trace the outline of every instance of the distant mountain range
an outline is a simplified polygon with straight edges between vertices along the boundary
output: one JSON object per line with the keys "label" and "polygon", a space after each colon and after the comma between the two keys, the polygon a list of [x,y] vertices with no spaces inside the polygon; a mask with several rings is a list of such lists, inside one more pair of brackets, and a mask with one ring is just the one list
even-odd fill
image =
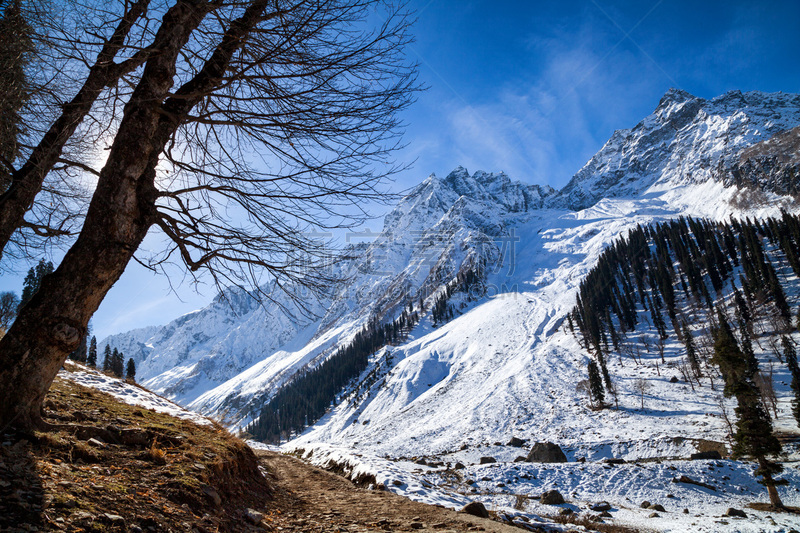
{"label": "distant mountain range", "polygon": [[[574,384],[585,378],[587,355],[562,325],[575,303],[578,287],[607,245],[639,224],[669,220],[682,215],[720,220],[736,217],[779,216],[781,209],[796,211],[800,95],[733,91],[708,101],[671,88],[652,113],[630,130],[618,130],[562,190],[516,182],[503,173],[469,172],[460,166],[443,179],[432,175],[416,187],[386,216],[380,235],[359,235],[337,263],[346,282],[328,288],[324,297],[303,299],[306,313],[293,300],[265,287],[281,301],[260,305],[245,291],[231,288],[205,308],[161,326],[138,329],[101,340],[136,360],[138,377],[148,387],[190,408],[217,417],[233,428],[244,428],[281,386],[303,371],[317,366],[371,321],[388,322],[410,307],[418,310],[422,318],[403,342],[375,353],[370,367],[342,393],[335,408],[296,441],[344,444],[381,455],[442,454],[466,446],[489,445],[517,436],[557,442],[586,456],[606,453],[623,443],[640,455],[656,455],[673,445],[666,440],[680,437],[722,440],[726,430],[722,418],[707,415],[721,393],[708,390],[680,400],[667,385],[653,389],[658,416],[629,409],[590,415]],[[432,309],[450,282],[480,264],[484,281],[479,293],[450,295],[454,317],[445,324],[433,322]],[[620,380],[621,395],[637,399],[631,380]],[[661,384],[661,376],[642,368],[645,377]],[[369,387],[362,380],[372,371]]]}

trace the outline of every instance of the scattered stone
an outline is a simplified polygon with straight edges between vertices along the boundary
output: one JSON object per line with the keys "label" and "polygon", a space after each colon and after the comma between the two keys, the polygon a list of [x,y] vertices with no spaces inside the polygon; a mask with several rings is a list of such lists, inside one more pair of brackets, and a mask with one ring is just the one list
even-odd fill
{"label": "scattered stone", "polygon": [[591,510],[595,512],[599,512],[608,511],[612,508],[610,504],[606,501],[602,501],[591,506],[590,509]]}
{"label": "scattered stone", "polygon": [[683,510],[683,514],[689,514],[689,512],[688,508],[684,508]]}
{"label": "scattered stone", "polygon": [[726,512],[723,516],[732,517],[743,518],[747,518],[747,516],[745,512],[741,510],[733,508],[728,508]]}
{"label": "scattered stone", "polygon": [[481,502],[473,501],[468,504],[462,508],[461,512],[467,514],[478,517],[483,518],[489,518],[489,514],[485,507]]}
{"label": "scattered stone", "polygon": [[540,499],[540,503],[548,505],[556,505],[565,503],[564,496],[558,491],[554,489],[545,492],[541,495]]}
{"label": "scattered stone", "polygon": [[509,441],[507,445],[510,446],[515,447],[519,447],[517,448],[524,446],[525,442],[526,441],[517,437],[512,437],[510,441]]}
{"label": "scattered stone", "polygon": [[215,488],[209,485],[201,485],[201,491],[213,502],[215,506],[221,506],[222,500]]}
{"label": "scattered stone", "polygon": [[679,379],[675,376],[674,376],[668,381],[671,383],[678,383],[679,381]]}
{"label": "scattered stone", "polygon": [[95,438],[91,438],[86,442],[91,446],[93,446],[99,448],[105,448],[106,444],[100,440]]}
{"label": "scattered stone", "polygon": [[490,456],[480,457],[480,464],[490,464],[495,463],[497,462],[495,458]]}
{"label": "scattered stone", "polygon": [[715,460],[719,460],[722,458],[720,452],[716,450],[710,450],[712,451],[707,451],[694,453],[690,455],[690,460],[702,460],[706,459]]}
{"label": "scattered stone", "polygon": [[487,482],[492,481],[492,478],[487,476],[483,476],[485,477],[481,478],[481,481]]}
{"label": "scattered stone", "polygon": [[650,502],[646,500],[640,504],[640,508],[641,508],[645,509],[650,508],[651,502]]}
{"label": "scattered stone", "polygon": [[253,509],[249,508],[245,512],[245,517],[247,521],[255,525],[259,524],[262,520],[264,516],[263,514]]}
{"label": "scattered stone", "polygon": [[542,442],[534,444],[527,457],[527,462],[556,463],[560,463],[567,462],[567,458],[559,446],[551,442]]}
{"label": "scattered stone", "polygon": [[574,512],[572,509],[568,508],[564,508],[559,511],[559,515],[565,516],[569,516],[575,513]]}
{"label": "scattered stone", "polygon": [[415,461],[415,464],[427,466],[427,463],[424,458],[420,458]]}
{"label": "scattered stone", "polygon": [[454,469],[458,470],[466,468],[465,467],[465,465],[460,462],[458,462],[454,465]]}
{"label": "scattered stone", "polygon": [[424,528],[424,524],[420,522],[412,522],[409,526],[412,530],[422,529]]}
{"label": "scattered stone", "polygon": [[648,508],[654,511],[662,512],[666,512],[664,507],[660,504],[653,504]]}
{"label": "scattered stone", "polygon": [[147,446],[152,442],[147,431],[139,429],[125,429],[120,431],[119,439],[122,444],[132,446]]}
{"label": "scattered stone", "polygon": [[606,464],[612,465],[625,464],[627,460],[620,458],[607,458],[602,461]]}
{"label": "scattered stone", "polygon": [[713,491],[716,491],[716,488],[713,486],[702,482],[696,481],[685,475],[682,475],[678,478],[673,478],[672,483],[683,483],[696,485],[702,487],[707,488]]}
{"label": "scattered stone", "polygon": [[117,524],[124,523],[125,519],[122,516],[110,513],[106,513],[102,516],[104,516],[106,520],[107,520],[113,524]]}
{"label": "scattered stone", "polygon": [[603,511],[601,512],[600,512],[599,516],[605,518],[613,518],[613,516],[607,511]]}
{"label": "scattered stone", "polygon": [[527,462],[527,461],[526,457],[522,456],[517,456],[514,460],[514,462]]}
{"label": "scattered stone", "polygon": [[399,480],[396,479],[392,481],[392,484],[395,486],[402,486],[403,484],[403,482]]}
{"label": "scattered stone", "polygon": [[648,514],[648,518],[657,518],[661,516],[656,512],[654,512],[649,515]]}

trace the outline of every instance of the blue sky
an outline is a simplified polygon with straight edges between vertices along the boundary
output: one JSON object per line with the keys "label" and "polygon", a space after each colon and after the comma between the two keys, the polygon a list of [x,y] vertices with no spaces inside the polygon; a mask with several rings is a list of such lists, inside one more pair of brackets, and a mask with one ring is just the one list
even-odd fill
{"label": "blue sky", "polygon": [[[413,186],[433,172],[442,177],[459,164],[472,170],[505,171],[513,179],[560,188],[604,143],[616,129],[630,128],[652,111],[667,88],[676,87],[708,99],[731,89],[800,92],[800,1],[755,2],[560,0],[553,2],[517,1],[412,0],[409,6],[417,12],[416,39],[408,55],[420,63],[420,80],[429,88],[405,114],[407,148],[397,155],[401,161],[417,160],[412,169],[399,175],[394,186],[397,191]],[[176,269],[170,282],[133,264],[109,294],[93,320],[97,337],[146,325],[161,324],[208,303],[213,296],[212,287],[196,286]],[[4,275],[0,280],[0,290],[20,291],[22,277]],[[380,229],[382,222],[376,219],[371,228]]]}

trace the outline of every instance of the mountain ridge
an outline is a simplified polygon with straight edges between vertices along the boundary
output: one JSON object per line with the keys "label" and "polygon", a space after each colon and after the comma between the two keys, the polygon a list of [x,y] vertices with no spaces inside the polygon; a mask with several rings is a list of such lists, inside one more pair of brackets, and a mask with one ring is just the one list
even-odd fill
{"label": "mountain ridge", "polygon": [[[211,317],[211,326],[203,320],[203,310],[184,316],[146,338],[154,329],[112,338],[111,343],[136,360],[145,384],[199,410],[220,416],[240,428],[257,414],[258,403],[266,400],[271,392],[257,389],[278,387],[294,373],[317,363],[372,318],[388,320],[411,302],[428,310],[436,293],[466,265],[483,263],[495,271],[507,271],[519,257],[508,257],[520,229],[538,225],[538,232],[560,233],[565,242],[558,243],[529,232],[518,247],[538,248],[530,259],[541,267],[526,270],[526,276],[494,276],[488,283],[490,292],[525,291],[552,287],[556,277],[565,271],[554,258],[569,259],[574,252],[553,254],[548,251],[597,241],[598,248],[611,241],[608,233],[591,222],[592,215],[613,222],[618,232],[634,221],[676,216],[692,206],[693,212],[717,218],[734,212],[727,203],[697,207],[695,195],[732,200],[737,193],[711,173],[755,141],[768,139],[782,127],[800,123],[800,95],[730,92],[708,101],[677,89],[666,92],[654,112],[630,130],[619,130],[560,192],[545,186],[516,183],[503,173],[470,172],[459,166],[441,180],[433,174],[413,189],[385,218],[382,234],[355,234],[354,242],[369,241],[357,249],[362,253],[344,267],[351,284],[333,290],[331,299],[318,305],[319,317],[297,325],[273,310],[272,314],[252,308],[238,318],[216,299],[205,312]],[[533,330],[540,337],[555,328],[559,313],[566,315],[566,305],[546,311],[549,323],[538,324]],[[227,327],[226,341],[211,345],[212,333]],[[432,331],[430,323],[423,323],[413,337],[423,338]],[[231,352],[239,345],[249,349],[245,357]],[[554,228],[541,223],[547,216],[559,221]],[[466,313],[472,304],[463,299],[457,302]],[[592,208],[578,208],[602,195]],[[165,346],[164,354],[153,356],[159,343]],[[583,268],[573,265],[570,276],[579,275]],[[258,335],[247,334],[265,325],[269,326]],[[132,353],[124,347],[146,347]],[[574,290],[574,284],[567,284],[563,290]]]}

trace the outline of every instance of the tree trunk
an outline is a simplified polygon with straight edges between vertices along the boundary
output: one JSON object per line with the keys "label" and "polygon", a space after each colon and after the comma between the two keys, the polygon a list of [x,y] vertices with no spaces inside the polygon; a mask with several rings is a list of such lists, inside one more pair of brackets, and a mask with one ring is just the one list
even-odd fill
{"label": "tree trunk", "polygon": [[140,81],[127,104],[106,164],[103,168],[80,235],[55,272],[43,279],[40,289],[31,301],[21,309],[16,321],[0,342],[0,388],[4,395],[0,408],[0,430],[10,426],[29,431],[42,426],[41,405],[52,382],[69,353],[77,348],[89,321],[108,291],[119,278],[156,218],[155,169],[166,140],[158,131],[164,132],[160,105],[172,87],[177,55],[212,5],[186,0],[177,4],[166,13],[155,39],[158,53],[153,55],[146,65]]}
{"label": "tree trunk", "polygon": [[[767,489],[771,505],[776,508],[784,508],[784,506],[777,490],[776,484],[771,474],[767,473],[766,474],[762,474],[763,482]],[[757,458],[761,471],[768,471],[769,466],[765,457],[762,456]]]}

